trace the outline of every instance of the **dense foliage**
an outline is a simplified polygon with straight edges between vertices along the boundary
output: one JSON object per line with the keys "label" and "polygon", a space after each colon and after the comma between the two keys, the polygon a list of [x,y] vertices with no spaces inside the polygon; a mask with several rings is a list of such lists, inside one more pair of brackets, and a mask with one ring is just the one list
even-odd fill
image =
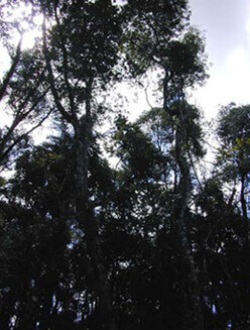
{"label": "dense foliage", "polygon": [[[250,317],[250,260],[248,196],[250,165],[250,107],[231,104],[220,110],[216,132],[218,139],[217,157],[209,178],[201,178],[201,162],[205,155],[205,134],[201,125],[200,110],[188,102],[187,91],[207,78],[203,40],[198,31],[189,26],[189,8],[186,0],[130,0],[122,2],[105,0],[22,0],[10,1],[0,8],[0,37],[9,54],[9,65],[0,82],[1,112],[8,114],[8,121],[0,127],[0,165],[2,170],[14,170],[0,177],[0,329],[41,330],[57,329],[108,330],[204,330],[249,329]],[[129,80],[134,87],[143,86],[146,77],[153,70],[158,72],[155,90],[158,106],[145,111],[134,123],[125,116],[126,106],[121,109],[115,87]],[[55,126],[54,135],[39,145],[33,143],[30,134],[46,120]],[[22,47],[23,27],[33,29],[35,24],[40,33],[34,48],[27,51]],[[10,15],[16,6],[26,5],[22,19]],[[103,133],[107,117],[112,121],[108,134]],[[17,44],[9,37],[14,33],[21,35]]]}

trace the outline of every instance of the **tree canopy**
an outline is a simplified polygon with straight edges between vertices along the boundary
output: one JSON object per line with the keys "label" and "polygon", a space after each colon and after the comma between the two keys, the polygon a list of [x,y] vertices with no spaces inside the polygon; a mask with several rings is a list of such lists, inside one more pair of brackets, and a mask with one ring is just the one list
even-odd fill
{"label": "tree canopy", "polygon": [[[207,177],[202,177],[202,165],[206,152],[206,137],[200,109],[191,103],[187,92],[198,84],[204,83],[207,78],[205,44],[199,31],[189,25],[190,10],[187,1],[168,0],[152,1],[130,0],[124,2],[105,0],[19,0],[9,1],[5,8],[0,7],[0,32],[1,40],[9,55],[9,63],[0,81],[1,112],[7,115],[8,120],[0,126],[0,169],[13,170],[0,176],[0,329],[67,330],[71,329],[92,330],[172,330],[205,330],[248,329],[250,317],[249,279],[250,275],[249,246],[249,168],[250,143],[249,126],[250,106],[230,104],[221,108],[215,130],[219,142],[214,166]],[[119,95],[115,95],[117,86],[129,81],[133,87],[139,88],[145,84],[145,75],[156,71],[155,94],[158,106],[145,110],[134,122],[126,114],[126,105],[117,107]],[[55,128],[41,144],[34,144],[31,134],[47,120]],[[27,50],[22,44],[24,33],[36,28],[40,33],[33,48]],[[17,6],[26,6],[21,19],[10,14]],[[15,43],[12,34],[19,34],[19,41]]]}

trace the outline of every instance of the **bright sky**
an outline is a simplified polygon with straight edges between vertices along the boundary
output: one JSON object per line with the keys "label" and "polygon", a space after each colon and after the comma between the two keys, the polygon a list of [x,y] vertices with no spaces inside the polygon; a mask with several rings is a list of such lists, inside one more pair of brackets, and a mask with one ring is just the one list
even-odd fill
{"label": "bright sky", "polygon": [[[245,104],[250,103],[250,0],[189,0],[192,13],[191,19],[191,23],[195,25],[204,33],[206,40],[206,52],[208,56],[208,61],[211,65],[209,71],[210,77],[204,87],[198,89],[194,92],[193,101],[203,109],[208,118],[215,117],[220,105],[225,105],[232,101],[238,104]],[[131,111],[133,116],[137,117],[139,112],[135,108],[136,103],[140,109],[147,109],[149,106],[145,99],[145,93],[134,100]],[[26,47],[34,42],[32,37],[28,36],[24,43]],[[0,74],[3,69],[4,56],[0,56]],[[154,100],[149,96],[149,101]]]}
{"label": "bright sky", "polygon": [[196,25],[200,30],[204,32],[206,40],[206,52],[208,55],[208,62],[212,64],[209,71],[210,77],[205,86],[197,90],[194,95],[194,99],[196,104],[202,107],[207,117],[211,118],[215,116],[219,108],[219,105],[225,105],[232,101],[238,104],[250,104],[250,0],[190,0],[190,5],[192,13],[192,24]]}

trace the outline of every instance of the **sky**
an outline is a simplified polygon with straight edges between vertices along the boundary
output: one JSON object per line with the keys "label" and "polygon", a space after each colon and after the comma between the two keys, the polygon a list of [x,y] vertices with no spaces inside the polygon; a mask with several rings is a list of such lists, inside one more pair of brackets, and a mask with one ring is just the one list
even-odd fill
{"label": "sky", "polygon": [[220,107],[234,101],[237,105],[244,104],[250,104],[250,0],[189,0],[190,6],[192,12],[191,23],[199,28],[203,32],[206,42],[206,52],[208,56],[209,70],[210,77],[204,87],[197,89],[193,94],[193,101],[204,110],[206,117],[211,118],[215,117]]}
{"label": "sky", "polygon": [[[238,104],[250,104],[250,0],[189,0],[190,8],[192,13],[191,18],[191,23],[199,28],[205,36],[206,52],[208,56],[209,70],[210,77],[207,81],[204,87],[196,89],[193,93],[192,101],[203,110],[207,118],[211,118],[215,117],[221,105],[226,105],[231,102]],[[149,107],[144,94],[139,96],[134,100],[142,110]],[[0,64],[0,73],[4,66],[3,61],[4,57],[1,49]],[[137,117],[134,105],[132,105],[132,117]],[[32,38],[27,38],[29,46],[33,45]]]}
{"label": "sky", "polygon": [[[198,106],[202,111],[208,120],[215,118],[220,108],[234,101],[238,105],[250,104],[250,0],[189,0],[189,4],[191,11],[191,24],[197,27],[205,37],[206,53],[208,57],[208,71],[209,77],[202,88],[196,88],[192,93],[191,102]],[[145,98],[145,94],[139,94],[137,99],[133,100],[129,110],[132,119],[137,119],[142,110],[148,109],[150,107]],[[154,106],[154,99],[148,95],[150,103]],[[131,89],[128,89],[127,98],[131,97]]]}

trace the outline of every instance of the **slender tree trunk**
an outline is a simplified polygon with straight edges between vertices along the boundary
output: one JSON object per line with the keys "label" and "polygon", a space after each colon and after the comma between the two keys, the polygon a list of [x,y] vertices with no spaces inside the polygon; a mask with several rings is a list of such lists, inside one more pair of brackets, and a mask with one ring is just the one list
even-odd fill
{"label": "slender tree trunk", "polygon": [[180,180],[178,190],[178,201],[176,207],[175,215],[177,222],[180,240],[182,255],[182,259],[183,271],[186,275],[186,285],[187,299],[184,307],[185,311],[184,316],[184,323],[187,330],[200,330],[204,329],[203,317],[201,307],[200,294],[200,290],[198,278],[198,270],[197,270],[188,239],[186,230],[185,217],[187,213],[190,196],[192,187],[191,182],[190,168],[183,149],[183,145],[187,137],[186,134],[185,123],[182,117],[182,112],[180,108],[180,123],[176,133],[176,161],[180,171]]}
{"label": "slender tree trunk", "polygon": [[103,262],[104,258],[101,248],[99,230],[99,225],[93,211],[89,206],[88,199],[88,182],[89,160],[89,151],[91,144],[93,122],[92,124],[91,103],[92,80],[87,83],[86,94],[87,94],[85,114],[81,117],[75,130],[76,156],[76,171],[77,201],[76,205],[77,217],[79,224],[82,225],[85,235],[87,250],[91,260],[91,268],[94,275],[95,285],[96,292],[99,298],[100,324],[100,329],[116,330],[114,315],[112,311],[112,302],[108,276]]}
{"label": "slender tree trunk", "polygon": [[[185,310],[183,323],[187,330],[203,330],[204,328],[203,318],[200,299],[200,290],[197,271],[194,260],[188,239],[186,229],[185,217],[187,213],[192,186],[191,182],[190,167],[186,158],[186,152],[183,147],[186,143],[188,138],[183,113],[182,104],[179,105],[178,113],[171,113],[169,114],[178,116],[177,123],[175,141],[176,144],[175,151],[176,162],[180,172],[180,180],[177,182],[175,169],[175,185],[174,190],[177,194],[177,200],[175,212],[175,218],[176,218],[179,235],[182,254],[183,273],[186,274],[186,287],[187,295],[184,307]],[[166,67],[165,72],[165,76],[163,80],[163,106],[166,110],[170,94],[169,87],[169,81],[171,80],[171,76]]]}
{"label": "slender tree trunk", "polygon": [[245,176],[243,173],[241,176],[241,184],[240,199],[242,211],[243,218],[247,220],[247,208],[245,196]]}

